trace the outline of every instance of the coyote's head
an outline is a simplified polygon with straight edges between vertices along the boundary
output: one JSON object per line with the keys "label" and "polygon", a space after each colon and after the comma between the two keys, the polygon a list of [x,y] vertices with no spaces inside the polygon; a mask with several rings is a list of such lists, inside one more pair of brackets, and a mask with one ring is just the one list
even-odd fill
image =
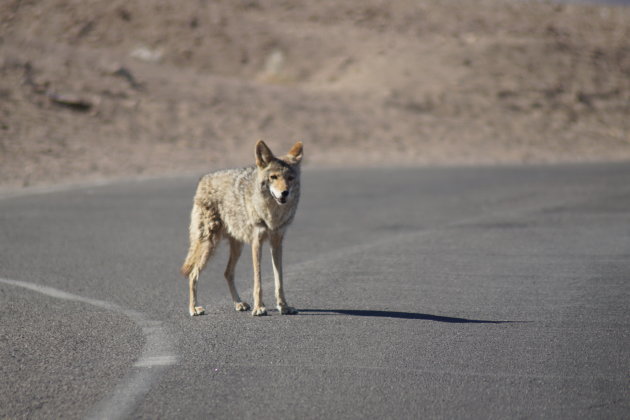
{"label": "coyote's head", "polygon": [[259,184],[263,193],[269,193],[278,204],[282,205],[298,197],[299,191],[300,164],[303,154],[303,146],[302,142],[296,142],[287,155],[280,158],[275,157],[267,145],[261,140],[256,143],[256,163],[258,170],[258,176]]}

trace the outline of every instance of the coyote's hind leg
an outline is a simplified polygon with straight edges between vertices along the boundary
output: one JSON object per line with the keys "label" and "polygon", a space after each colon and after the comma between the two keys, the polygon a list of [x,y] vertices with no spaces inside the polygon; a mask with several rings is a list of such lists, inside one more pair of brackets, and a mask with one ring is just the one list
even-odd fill
{"label": "coyote's hind leg", "polygon": [[185,261],[180,272],[189,278],[189,312],[191,316],[202,315],[206,312],[203,307],[197,305],[197,284],[200,274],[219,242],[221,235],[221,222],[218,212],[211,207],[206,207],[195,203],[191,214],[190,235],[190,247]]}
{"label": "coyote's hind leg", "polygon": [[229,238],[230,244],[230,257],[224,274],[234,303],[235,309],[238,311],[246,311],[250,309],[249,304],[241,300],[234,283],[234,270],[243,248],[243,243],[231,237]]}

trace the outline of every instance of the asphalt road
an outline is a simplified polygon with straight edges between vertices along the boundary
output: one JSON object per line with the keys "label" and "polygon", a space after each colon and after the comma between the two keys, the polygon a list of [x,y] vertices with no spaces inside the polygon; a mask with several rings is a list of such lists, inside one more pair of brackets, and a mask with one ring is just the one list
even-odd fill
{"label": "asphalt road", "polygon": [[[192,318],[187,313],[187,287],[178,270],[186,251],[188,216],[197,179],[185,178],[122,183],[0,198],[0,418],[254,418],[258,419],[461,418],[630,418],[630,164],[531,167],[304,171],[302,206],[287,238],[285,253],[286,292],[289,303],[301,310],[298,316],[280,316],[276,310],[259,319],[233,310],[222,272],[228,256],[224,245],[201,277],[199,298],[208,315]],[[239,292],[251,302],[251,264],[247,250],[236,269]],[[267,251],[263,265],[266,302],[271,308],[273,300],[271,268]]]}

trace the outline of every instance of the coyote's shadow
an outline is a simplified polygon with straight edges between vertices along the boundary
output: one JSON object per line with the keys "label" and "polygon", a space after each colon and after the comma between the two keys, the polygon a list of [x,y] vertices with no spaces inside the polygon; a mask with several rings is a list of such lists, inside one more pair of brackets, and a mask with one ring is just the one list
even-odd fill
{"label": "coyote's shadow", "polygon": [[511,323],[515,321],[505,321],[483,320],[471,319],[436,315],[420,313],[392,311],[372,310],[338,309],[299,309],[300,314],[315,315],[342,315],[366,317],[387,318],[421,320],[448,323],[471,324],[496,324]]}

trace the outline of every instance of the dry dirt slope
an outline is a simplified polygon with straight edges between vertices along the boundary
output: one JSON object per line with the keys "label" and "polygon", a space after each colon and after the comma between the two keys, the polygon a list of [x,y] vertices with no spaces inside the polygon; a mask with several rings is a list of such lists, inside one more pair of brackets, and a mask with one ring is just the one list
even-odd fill
{"label": "dry dirt slope", "polygon": [[279,1],[69,0],[7,0],[0,2],[0,184],[6,187],[139,174],[190,172],[251,162],[253,141],[262,137],[281,150],[297,139],[305,140],[308,165],[448,164],[469,163],[577,161],[630,159],[630,12],[624,7],[600,7],[497,0],[466,1],[367,0],[300,2]]}

